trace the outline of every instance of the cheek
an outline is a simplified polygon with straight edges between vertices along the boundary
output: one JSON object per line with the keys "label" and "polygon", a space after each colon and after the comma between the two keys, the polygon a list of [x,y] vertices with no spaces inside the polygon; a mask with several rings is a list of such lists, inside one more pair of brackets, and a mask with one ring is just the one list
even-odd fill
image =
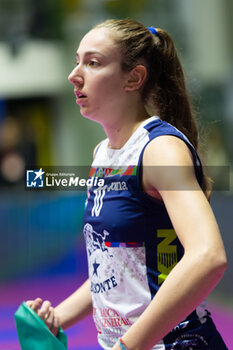
{"label": "cheek", "polygon": [[112,67],[112,68],[105,71],[106,72],[101,72],[101,73],[98,78],[97,76],[96,87],[97,91],[99,92],[103,91],[107,93],[108,95],[115,92],[120,93],[124,91],[124,78],[122,72],[120,71],[118,66],[114,67],[116,68]]}
{"label": "cheek", "polygon": [[111,77],[110,78],[103,82],[102,88],[106,95],[110,97],[110,95],[112,99],[115,98],[119,98],[124,92],[124,85],[122,80],[117,77],[116,75]]}

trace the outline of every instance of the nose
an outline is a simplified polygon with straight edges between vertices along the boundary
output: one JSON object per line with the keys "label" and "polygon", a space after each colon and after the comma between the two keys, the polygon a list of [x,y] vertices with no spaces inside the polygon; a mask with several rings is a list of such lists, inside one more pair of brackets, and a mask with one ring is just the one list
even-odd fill
{"label": "nose", "polygon": [[73,84],[83,85],[83,77],[77,65],[71,72],[68,77],[69,82]]}

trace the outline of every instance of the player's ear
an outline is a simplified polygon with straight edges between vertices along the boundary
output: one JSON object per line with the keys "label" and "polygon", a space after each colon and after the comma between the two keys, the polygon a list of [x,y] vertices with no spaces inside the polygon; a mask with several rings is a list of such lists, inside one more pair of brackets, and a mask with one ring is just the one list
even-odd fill
{"label": "player's ear", "polygon": [[125,91],[130,91],[139,90],[140,88],[143,84],[147,76],[147,70],[145,66],[140,64],[136,66],[128,73],[127,78],[125,85]]}

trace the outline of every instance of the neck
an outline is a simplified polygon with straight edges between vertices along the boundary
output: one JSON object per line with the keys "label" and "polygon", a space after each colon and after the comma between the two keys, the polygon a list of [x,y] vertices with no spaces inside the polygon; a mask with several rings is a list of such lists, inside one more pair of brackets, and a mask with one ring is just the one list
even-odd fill
{"label": "neck", "polygon": [[139,109],[134,113],[129,113],[125,112],[120,116],[119,114],[114,121],[111,117],[111,121],[102,124],[104,128],[106,134],[109,140],[109,147],[113,149],[121,149],[124,145],[139,126],[144,120],[150,117],[150,116],[147,112],[144,107],[140,111]]}

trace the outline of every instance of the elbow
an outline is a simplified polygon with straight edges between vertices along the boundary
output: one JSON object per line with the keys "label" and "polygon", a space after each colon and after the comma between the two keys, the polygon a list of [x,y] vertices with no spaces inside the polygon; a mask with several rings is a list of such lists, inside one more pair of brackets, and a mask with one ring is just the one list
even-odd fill
{"label": "elbow", "polygon": [[188,261],[195,265],[196,269],[203,272],[206,276],[208,275],[212,275],[214,279],[219,280],[219,282],[222,277],[227,267],[227,259],[226,254],[224,248],[216,249],[212,247],[201,247],[202,249],[201,250],[199,246],[198,252],[196,249],[194,253],[194,250],[190,255],[186,250],[186,254]]}
{"label": "elbow", "polygon": [[215,252],[210,251],[206,252],[203,256],[203,262],[204,264],[204,260],[207,265],[210,273],[212,272],[212,274],[216,276],[216,278],[220,280],[223,276],[227,267],[227,259],[226,254],[224,248],[221,252],[219,251],[213,251]]}
{"label": "elbow", "polygon": [[216,262],[215,266],[216,272],[219,272],[222,277],[225,272],[227,267],[227,258],[225,252],[224,253],[221,257],[216,258]]}
{"label": "elbow", "polygon": [[220,281],[223,276],[226,270],[227,266],[227,260],[225,259],[220,260],[222,261],[217,261],[214,266],[214,272],[217,278],[218,277]]}

